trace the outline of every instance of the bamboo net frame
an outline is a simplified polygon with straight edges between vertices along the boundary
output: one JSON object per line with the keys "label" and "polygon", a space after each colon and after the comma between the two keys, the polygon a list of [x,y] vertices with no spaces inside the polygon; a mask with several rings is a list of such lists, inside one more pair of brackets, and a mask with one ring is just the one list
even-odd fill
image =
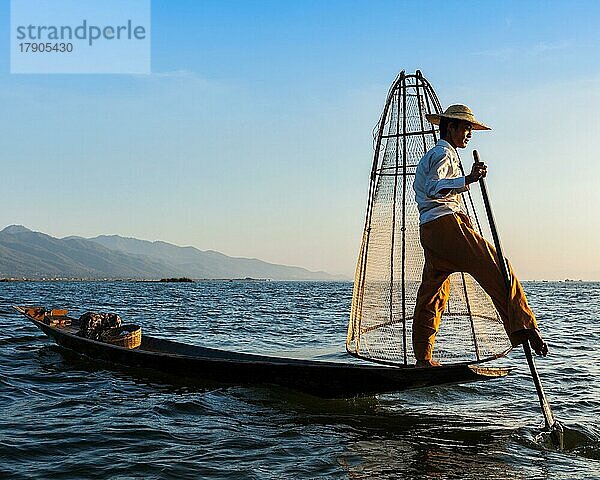
{"label": "bamboo net frame", "polygon": [[[412,185],[419,160],[439,139],[439,130],[425,119],[426,114],[443,112],[440,103],[431,85],[417,69],[415,74],[400,73],[390,88],[382,115],[374,131],[374,157],[371,171],[365,225],[355,275],[351,310],[346,347],[349,354],[382,363],[406,365],[414,363],[411,340],[412,332],[412,318],[424,262],[424,256],[419,237],[419,215]],[[503,356],[511,349],[499,317],[489,297],[472,277],[466,273],[456,272],[450,276],[450,296],[436,340],[433,358],[444,363],[480,362]],[[471,193],[466,192],[460,195],[464,207],[478,231],[483,235]]]}

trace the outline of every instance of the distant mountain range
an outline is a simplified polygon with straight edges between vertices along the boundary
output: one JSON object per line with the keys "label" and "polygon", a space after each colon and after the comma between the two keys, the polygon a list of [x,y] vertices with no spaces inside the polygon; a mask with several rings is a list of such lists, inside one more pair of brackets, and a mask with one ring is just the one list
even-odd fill
{"label": "distant mountain range", "polygon": [[321,271],[315,272],[299,267],[279,265],[255,259],[230,257],[215,251],[202,251],[193,247],[181,247],[161,241],[148,241],[114,235],[103,235],[93,238],[76,237],[56,238],[40,232],[35,232],[19,225],[11,225],[0,231],[0,277],[104,279],[158,279],[168,277],[189,277],[195,279],[224,279],[247,278],[282,280],[347,280],[342,276],[329,274]]}

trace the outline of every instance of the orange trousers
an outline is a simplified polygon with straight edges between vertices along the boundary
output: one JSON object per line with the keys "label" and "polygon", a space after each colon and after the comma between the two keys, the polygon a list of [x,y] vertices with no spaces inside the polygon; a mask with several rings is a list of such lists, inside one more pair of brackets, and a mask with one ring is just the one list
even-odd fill
{"label": "orange trousers", "polygon": [[498,265],[495,248],[474,230],[468,216],[460,213],[454,213],[437,218],[420,226],[420,238],[425,254],[425,262],[421,284],[418,291],[414,315],[412,336],[414,353],[417,360],[431,360],[434,343],[449,296],[450,290],[449,275],[455,272],[466,272],[476,280],[491,298],[503,322],[504,327],[513,346],[523,342],[523,330],[537,328],[535,316],[529,307],[521,285],[515,276],[510,265],[508,265],[512,283],[509,293],[504,282],[501,270]]}

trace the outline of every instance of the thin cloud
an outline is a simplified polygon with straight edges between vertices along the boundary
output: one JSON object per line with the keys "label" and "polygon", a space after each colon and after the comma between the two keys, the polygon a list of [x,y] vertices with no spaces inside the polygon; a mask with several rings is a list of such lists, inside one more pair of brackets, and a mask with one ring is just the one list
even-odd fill
{"label": "thin cloud", "polygon": [[179,70],[158,72],[153,72],[148,75],[138,75],[137,78],[142,82],[162,84],[172,84],[170,83],[180,84],[184,83],[207,90],[209,89],[216,90],[223,88],[224,84],[221,82],[210,80],[199,74],[190,70],[183,69]]}
{"label": "thin cloud", "polygon": [[472,53],[474,56],[498,58],[503,58],[512,57],[516,55],[526,55],[533,56],[565,49],[569,48],[573,46],[573,42],[569,41],[551,42],[545,42],[541,41],[533,45],[522,47],[505,47],[497,49],[484,50]]}
{"label": "thin cloud", "polygon": [[510,48],[501,48],[503,49],[498,49],[486,50],[475,52],[471,55],[477,56],[486,57],[506,57],[510,56],[514,53],[514,49]]}
{"label": "thin cloud", "polygon": [[562,50],[570,47],[574,44],[570,41],[563,41],[559,42],[551,43],[544,42],[540,42],[533,47],[532,48],[530,53],[534,54],[545,53],[551,51]]}
{"label": "thin cloud", "polygon": [[189,78],[197,75],[192,71],[183,69],[183,70],[170,71],[162,72],[151,72],[151,76],[158,78]]}

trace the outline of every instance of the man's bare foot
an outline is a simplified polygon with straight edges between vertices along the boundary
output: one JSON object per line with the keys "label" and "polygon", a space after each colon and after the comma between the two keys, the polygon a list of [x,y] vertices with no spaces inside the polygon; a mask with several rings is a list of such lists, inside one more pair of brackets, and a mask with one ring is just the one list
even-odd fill
{"label": "man's bare foot", "polygon": [[548,353],[549,349],[547,343],[542,339],[540,331],[537,329],[532,330],[527,330],[529,343],[536,354],[545,357]]}
{"label": "man's bare foot", "polygon": [[539,329],[523,329],[525,330],[520,330],[514,333],[511,339],[514,346],[521,344],[527,341],[530,343],[531,347],[537,355],[544,356],[548,355],[548,346],[542,338]]}
{"label": "man's bare foot", "polygon": [[417,368],[438,367],[442,365],[438,362],[434,360],[418,360],[415,365]]}

